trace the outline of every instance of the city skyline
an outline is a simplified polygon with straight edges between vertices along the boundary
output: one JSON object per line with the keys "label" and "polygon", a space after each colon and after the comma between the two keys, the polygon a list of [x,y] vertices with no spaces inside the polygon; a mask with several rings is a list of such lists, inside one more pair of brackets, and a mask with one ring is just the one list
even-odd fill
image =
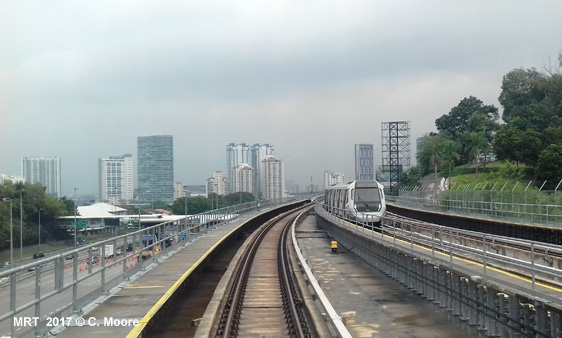
{"label": "city skyline", "polygon": [[411,121],[411,140],[435,130],[435,120],[448,112],[465,97],[473,96],[502,110],[498,100],[504,75],[516,68],[556,69],[562,34],[562,2],[511,1],[509,6],[496,2],[479,5],[472,2],[332,2],[234,3],[219,0],[219,4],[190,1],[111,3],[111,15],[107,15],[109,2],[89,2],[85,11],[82,3],[68,2],[43,3],[14,1],[1,2],[0,41],[0,107],[3,115],[0,125],[0,174],[20,175],[21,156],[56,156],[62,159],[62,194],[74,192],[97,194],[98,159],[111,154],[132,153],[136,160],[136,136],[164,134],[174,135],[174,180],[190,184],[203,184],[211,172],[224,168],[224,145],[237,140],[256,140],[276,145],[275,154],[287,164],[286,177],[302,187],[308,186],[312,175],[314,185],[322,185],[325,168],[334,168],[350,179],[354,174],[353,144],[374,144],[374,165],[381,165],[381,121]]}

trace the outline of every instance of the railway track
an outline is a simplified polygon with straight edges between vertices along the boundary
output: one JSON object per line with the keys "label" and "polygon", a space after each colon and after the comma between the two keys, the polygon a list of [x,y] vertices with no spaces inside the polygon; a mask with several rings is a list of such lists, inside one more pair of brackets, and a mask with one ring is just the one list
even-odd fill
{"label": "railway track", "polygon": [[293,280],[286,243],[291,223],[300,211],[294,211],[268,222],[259,229],[242,258],[224,306],[217,331],[215,337],[311,337],[310,327],[306,318],[302,304],[301,298]]}

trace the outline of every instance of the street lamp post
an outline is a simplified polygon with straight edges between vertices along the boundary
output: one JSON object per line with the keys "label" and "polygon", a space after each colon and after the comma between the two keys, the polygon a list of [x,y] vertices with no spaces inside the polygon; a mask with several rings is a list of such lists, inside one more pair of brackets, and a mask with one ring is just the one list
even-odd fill
{"label": "street lamp post", "polygon": [[22,189],[18,192],[20,192],[20,264],[23,264],[23,195],[24,189]]}
{"label": "street lamp post", "polygon": [[76,249],[77,243],[77,210],[76,197],[77,189],[79,188],[74,188],[74,201],[75,199],[74,206],[74,246]]}
{"label": "street lamp post", "polygon": [[3,201],[3,202],[10,203],[10,264],[13,264],[13,217],[12,212],[13,200],[8,198],[4,198]]}
{"label": "street lamp post", "polygon": [[38,244],[38,252],[41,252],[40,246],[41,244],[41,213],[42,209],[40,207],[39,212],[39,218],[38,225],[39,229],[38,236],[39,237]]}

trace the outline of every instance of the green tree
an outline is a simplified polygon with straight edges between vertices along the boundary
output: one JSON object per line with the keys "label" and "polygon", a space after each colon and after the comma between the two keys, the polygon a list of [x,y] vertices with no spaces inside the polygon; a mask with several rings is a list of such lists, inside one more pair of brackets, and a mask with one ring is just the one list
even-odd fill
{"label": "green tree", "polygon": [[513,145],[520,148],[521,158],[522,162],[523,162],[529,166],[536,166],[538,159],[542,146],[541,138],[542,138],[541,134],[534,130],[529,129],[522,133],[521,144]]}
{"label": "green tree", "polygon": [[538,163],[536,170],[536,174],[538,179],[545,180],[562,180],[562,144],[551,144],[544,150],[540,153]]}
{"label": "green tree", "polygon": [[417,165],[412,167],[408,170],[402,173],[401,177],[400,178],[400,185],[403,186],[409,186],[416,185],[419,180],[423,177],[423,169],[421,166]]}
{"label": "green tree", "polygon": [[522,140],[522,135],[523,133],[520,129],[506,125],[504,125],[497,133],[493,145],[493,149],[496,155],[497,159],[502,160],[508,160],[515,161],[518,166],[522,159],[521,148]]}
{"label": "green tree", "polygon": [[503,120],[511,125],[523,130],[530,129],[540,132],[549,127],[555,128],[562,125],[562,76],[559,71],[551,71],[547,74],[540,73],[535,68],[529,69],[515,69],[504,76],[502,83],[502,91],[499,98],[500,103],[504,107]]}
{"label": "green tree", "polygon": [[562,126],[557,126],[559,127],[550,127],[545,129],[542,134],[542,145],[543,149],[547,148],[549,145],[554,144],[562,144]]}
{"label": "green tree", "polygon": [[491,135],[498,127],[496,121],[499,117],[497,108],[492,105],[486,105],[480,100],[473,96],[461,99],[458,105],[452,108],[449,113],[438,118],[435,122],[437,129],[441,132],[445,132],[449,134],[453,140],[459,139],[464,133],[474,131],[480,131]]}

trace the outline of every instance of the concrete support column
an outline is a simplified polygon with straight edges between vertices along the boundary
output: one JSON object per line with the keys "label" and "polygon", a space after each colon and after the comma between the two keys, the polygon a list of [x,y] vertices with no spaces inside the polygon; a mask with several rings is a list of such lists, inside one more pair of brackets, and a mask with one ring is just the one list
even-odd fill
{"label": "concrete support column", "polygon": [[428,283],[428,268],[429,264],[426,264],[428,263],[422,261],[421,264],[421,277],[422,275],[421,284],[421,291],[424,298],[429,299],[430,299],[430,289]]}
{"label": "concrete support column", "polygon": [[535,316],[536,314],[535,323],[535,328],[538,332],[548,336],[550,335],[550,329],[549,331],[550,326],[548,322],[548,315],[546,307],[544,303],[540,301],[535,301],[534,308],[535,306]]}
{"label": "concrete support column", "polygon": [[508,294],[508,312],[509,320],[508,325],[510,326],[509,333],[509,338],[520,338],[521,334],[512,327],[514,327],[520,324],[520,320],[521,306],[519,300],[515,294]]}
{"label": "concrete support column", "polygon": [[439,303],[440,307],[445,308],[447,307],[447,300],[448,292],[447,287],[448,283],[447,282],[447,271],[444,269],[439,269],[439,285],[440,283],[439,290]]}
{"label": "concrete support column", "polygon": [[456,316],[461,316],[461,308],[462,290],[461,277],[455,273],[453,272],[451,273],[452,289],[452,303],[453,301],[452,307],[453,315]]}
{"label": "concrete support column", "polygon": [[498,334],[497,325],[497,321],[496,305],[497,291],[490,287],[486,287],[486,304],[487,308],[486,311],[487,315],[486,317],[488,333],[489,336],[497,336]]}
{"label": "concrete support column", "polygon": [[439,269],[437,266],[432,266],[433,270],[432,283],[433,289],[432,287],[433,293],[432,295],[433,303],[438,304],[439,304],[440,300],[439,287],[439,282],[440,278]]}
{"label": "concrete support column", "polygon": [[480,330],[486,330],[487,328],[486,323],[487,325],[487,318],[486,314],[487,312],[484,306],[487,304],[485,300],[486,300],[486,287],[483,285],[479,285],[478,288],[478,301],[480,310],[479,313],[478,319],[478,323],[480,327]]}
{"label": "concrete support column", "polygon": [[467,279],[463,277],[460,281],[461,285],[461,292],[462,296],[461,301],[461,319],[467,321],[469,320],[470,314],[470,307],[468,306],[469,302],[469,291],[468,284],[469,286],[468,279]]}
{"label": "concrete support column", "polygon": [[508,302],[508,296],[504,293],[497,293],[498,309],[499,313],[498,316],[498,320],[497,324],[498,328],[498,335],[502,337],[508,337],[509,335],[508,330],[506,326],[507,319],[505,317],[508,313],[509,309]]}
{"label": "concrete support column", "polygon": [[478,303],[477,298],[478,300],[478,288],[477,283],[472,280],[469,280],[468,283],[469,283],[468,292],[469,293],[468,297],[470,306],[469,309],[469,325],[473,325],[474,326],[478,324],[478,313],[476,308]]}
{"label": "concrete support column", "polygon": [[554,311],[550,311],[550,319],[551,323],[550,327],[552,336],[558,338],[562,337],[562,317],[560,313]]}
{"label": "concrete support column", "polygon": [[528,328],[533,326],[532,324],[532,320],[531,316],[534,316],[534,312],[533,314],[530,307],[530,304],[521,304],[522,315],[523,323],[526,327],[524,332],[529,332]]}

